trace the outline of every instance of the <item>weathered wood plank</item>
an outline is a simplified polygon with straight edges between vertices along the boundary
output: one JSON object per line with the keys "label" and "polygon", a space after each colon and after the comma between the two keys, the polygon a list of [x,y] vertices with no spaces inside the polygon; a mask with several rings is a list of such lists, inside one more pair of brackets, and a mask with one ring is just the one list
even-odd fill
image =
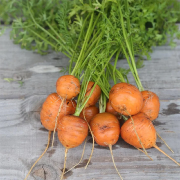
{"label": "weathered wood plank", "polygon": [[[32,95],[49,94],[55,91],[55,83],[57,78],[63,74],[56,72],[62,67],[67,66],[68,60],[65,56],[60,53],[49,53],[48,55],[44,56],[34,53],[30,51],[22,50],[18,45],[14,45],[12,41],[9,38],[8,30],[5,35],[0,38],[1,41],[0,48],[0,90],[1,91],[0,98],[13,98],[28,97]],[[180,77],[179,73],[180,63],[180,45],[178,42],[178,46],[174,49],[171,49],[171,47],[167,46],[158,47],[154,48],[154,52],[152,54],[152,60],[144,62],[145,66],[139,70],[139,75],[142,81],[143,86],[147,89],[151,90],[155,92],[159,95],[160,99],[173,99],[180,98]],[[128,66],[125,60],[118,61],[118,67],[128,67]],[[5,82],[3,79],[5,78],[13,78],[15,81],[11,83]],[[128,78],[132,84],[133,82],[133,77],[129,74]],[[16,81],[20,80],[24,82],[23,86],[21,88],[19,83]]]}

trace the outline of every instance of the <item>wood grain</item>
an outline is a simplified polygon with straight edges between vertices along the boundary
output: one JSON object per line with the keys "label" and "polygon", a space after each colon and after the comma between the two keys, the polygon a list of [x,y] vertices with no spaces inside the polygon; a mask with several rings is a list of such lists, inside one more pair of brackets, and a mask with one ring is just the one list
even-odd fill
{"label": "wood grain", "polygon": [[[21,49],[18,45],[14,45],[9,38],[9,30],[0,39],[0,135],[0,180],[19,180],[24,178],[32,165],[44,150],[47,144],[48,132],[42,127],[39,117],[39,113],[41,106],[47,95],[55,91],[55,83],[58,77],[63,75],[57,71],[68,64],[68,60],[63,54],[50,53],[45,56]],[[151,61],[145,61],[145,67],[139,70],[139,75],[145,88],[153,91],[158,94],[161,100],[161,110],[158,118],[154,123],[157,131],[167,142],[174,151],[173,155],[159,139],[156,144],[180,163],[180,145],[179,141],[180,137],[180,75],[179,71],[180,67],[180,41],[177,41],[178,46],[173,50],[168,46],[154,48]],[[148,152],[153,159],[151,162],[145,155],[124,142],[120,139],[117,144],[113,147],[113,152],[117,167],[125,180],[176,180],[180,179],[180,168],[166,157],[155,149],[149,149]],[[91,137],[88,137],[84,158],[81,164],[76,168],[68,173],[64,178],[68,180],[100,180],[119,179],[111,160],[110,151],[106,148],[95,145],[94,153],[89,167],[85,170],[84,168],[91,151],[92,141]],[[40,160],[28,179],[31,180],[54,180],[58,179],[63,167],[64,155],[64,148],[55,137],[55,148],[50,148],[43,158]],[[67,158],[67,169],[71,168],[74,164],[78,162],[81,156],[83,145],[79,147],[69,150]],[[128,67],[124,59],[118,62],[118,67]],[[4,78],[12,78],[15,80],[11,83],[4,81]],[[130,82],[134,83],[132,76],[128,75]],[[22,88],[18,82],[19,81],[24,81]]]}

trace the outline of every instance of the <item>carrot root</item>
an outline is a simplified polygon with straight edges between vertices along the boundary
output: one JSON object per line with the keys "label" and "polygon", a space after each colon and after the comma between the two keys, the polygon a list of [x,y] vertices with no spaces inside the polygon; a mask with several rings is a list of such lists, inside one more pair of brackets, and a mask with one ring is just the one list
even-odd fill
{"label": "carrot root", "polygon": [[[91,153],[87,163],[85,167],[85,170],[89,164],[93,154],[94,148],[94,137],[93,133],[91,133],[93,141],[93,143]],[[90,132],[92,132],[91,129]]]}
{"label": "carrot root", "polygon": [[63,171],[61,175],[60,180],[62,180],[65,172],[66,164],[66,162],[68,150],[66,147],[65,151],[64,162],[64,166]]}
{"label": "carrot root", "polygon": [[167,154],[162,150],[155,144],[154,147],[155,148],[158,150],[170,159],[174,162],[179,166],[180,166],[180,164],[175,160]]}
{"label": "carrot root", "polygon": [[61,109],[65,99],[63,98],[59,108],[58,113],[55,120],[55,125],[53,133],[52,146],[53,148],[55,134],[57,126],[58,118],[61,111]]}
{"label": "carrot root", "polygon": [[111,154],[112,160],[115,168],[118,174],[121,179],[122,180],[123,180],[123,179],[116,166],[113,155],[112,149],[112,145],[109,145],[109,147]]}
{"label": "carrot root", "polygon": [[37,163],[44,155],[49,147],[51,134],[51,131],[49,131],[48,136],[48,142],[46,148],[42,154],[41,155],[32,166],[29,171],[24,180],[28,180],[27,179],[31,172],[34,167]]}
{"label": "carrot root", "polygon": [[158,134],[156,130],[156,132],[157,136],[162,140],[169,150],[173,153],[174,153],[174,152],[165,141],[159,134],[159,132]]}
{"label": "carrot root", "polygon": [[80,164],[83,158],[86,144],[87,140],[87,137],[84,144],[84,145],[82,154],[79,162],[71,168],[64,173],[65,174],[72,170],[73,169]]}
{"label": "carrot root", "polygon": [[153,161],[153,159],[147,154],[142,150],[141,149],[134,146],[134,147],[145,154],[149,159]]}
{"label": "carrot root", "polygon": [[86,119],[85,115],[85,111],[83,111],[84,120],[85,120],[87,124],[91,134],[93,141],[93,143],[91,153],[87,163],[85,167],[85,170],[89,164],[93,154],[94,148],[94,136],[90,126]]}

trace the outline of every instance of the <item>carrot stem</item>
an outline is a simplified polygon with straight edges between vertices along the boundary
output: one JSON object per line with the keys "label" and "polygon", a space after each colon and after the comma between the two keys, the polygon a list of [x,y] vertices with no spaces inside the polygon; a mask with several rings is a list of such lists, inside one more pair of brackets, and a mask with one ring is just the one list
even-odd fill
{"label": "carrot stem", "polygon": [[29,171],[24,180],[27,180],[28,177],[34,167],[37,163],[44,155],[49,147],[51,134],[51,131],[49,131],[48,136],[48,142],[46,148],[42,154],[41,155],[32,166]]}
{"label": "carrot stem", "polygon": [[71,168],[64,173],[65,174],[72,170],[73,169],[80,164],[83,158],[86,144],[87,140],[87,137],[84,144],[84,145],[82,154],[79,162]]}
{"label": "carrot stem", "polygon": [[55,133],[57,126],[58,118],[61,111],[62,107],[63,104],[65,99],[63,98],[59,108],[58,113],[55,120],[55,125],[53,133],[52,146],[53,148],[54,141]]}
{"label": "carrot stem", "polygon": [[116,166],[113,155],[112,149],[112,145],[109,145],[109,148],[110,150],[113,163],[116,170],[121,179],[122,180],[123,180],[123,179]]}
{"label": "carrot stem", "polygon": [[87,23],[85,23],[90,15],[91,14],[88,14],[84,21],[80,34],[74,49],[74,52],[70,60],[69,67],[69,75],[70,73],[71,75],[72,67],[74,60],[73,62],[76,52],[77,54],[77,49],[82,35],[83,33],[84,28],[86,24]]}
{"label": "carrot stem", "polygon": [[153,147],[160,151],[162,153],[174,162],[179,166],[180,166],[180,164],[175,160],[167,154],[162,150],[155,144]]}
{"label": "carrot stem", "polygon": [[62,180],[65,172],[66,164],[66,162],[68,150],[66,147],[65,151],[64,162],[64,166],[63,171],[61,175],[60,180]]}
{"label": "carrot stem", "polygon": [[92,12],[90,22],[88,28],[85,38],[84,42],[82,46],[82,48],[79,55],[76,63],[74,68],[73,69],[71,73],[71,75],[76,75],[74,74],[78,68],[79,64],[83,64],[80,62],[82,61],[81,57],[83,57],[85,50],[86,47],[88,42],[91,35],[92,28],[91,30],[93,22],[94,15]]}
{"label": "carrot stem", "polygon": [[171,152],[174,153],[174,152],[170,147],[165,141],[159,134],[159,132],[158,134],[156,130],[156,132],[157,136],[161,139]]}

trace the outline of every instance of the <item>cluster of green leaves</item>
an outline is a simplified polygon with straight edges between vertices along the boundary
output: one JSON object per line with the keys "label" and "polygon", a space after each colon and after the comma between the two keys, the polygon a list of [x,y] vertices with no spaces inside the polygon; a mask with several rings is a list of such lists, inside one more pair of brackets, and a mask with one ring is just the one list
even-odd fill
{"label": "cluster of green leaves", "polygon": [[[1,0],[0,9],[0,19],[6,24],[12,23],[11,39],[12,37],[15,43],[21,44],[21,47],[30,50],[35,50],[40,53],[43,54],[47,53],[50,47],[55,50],[65,52],[69,55],[72,55],[74,46],[76,43],[85,20],[86,14],[94,11],[94,6],[97,10],[100,9],[105,8],[109,18],[114,26],[122,29],[118,17],[117,5],[110,7],[111,3],[117,1],[113,0],[100,1],[76,0],[71,1],[69,0],[64,0],[60,2],[59,0],[48,1],[44,0],[34,0],[30,1],[24,0]],[[139,0],[121,0],[122,11],[124,18],[124,26],[126,27],[128,18],[131,23],[131,31],[129,35],[133,37],[134,43],[134,50],[135,54],[141,56],[145,54],[149,57],[147,52],[151,52],[153,46],[165,44],[169,37],[169,43],[173,48],[175,45],[173,39],[180,36],[177,25],[175,24],[180,18],[180,3],[176,0],[146,0],[148,1]],[[104,19],[100,19],[99,23],[101,26],[106,28],[106,39],[110,38],[109,33],[117,35],[117,33],[113,32],[111,27],[107,26]],[[125,6],[126,1],[129,3],[129,14]],[[53,35],[53,38],[40,28],[39,26],[43,27],[49,34]],[[145,48],[145,51],[137,49],[142,47],[142,43]],[[121,38],[122,32],[121,30],[118,34]],[[141,42],[142,42],[140,47],[138,46]]]}
{"label": "cluster of green leaves", "polygon": [[22,48],[24,48],[28,50],[32,50],[36,51],[41,54],[46,54],[50,48],[56,51],[59,51],[67,53],[67,55],[71,56],[74,46],[77,39],[79,30],[79,26],[76,28],[74,23],[69,23],[68,15],[72,7],[75,2],[68,1],[64,1],[61,3],[57,0],[50,1],[42,0],[34,0],[30,1],[24,0],[15,1],[9,0],[2,0],[0,7],[0,13],[1,21],[5,21],[5,24],[10,24],[12,21],[12,26],[11,37],[15,43],[20,44]]}
{"label": "cluster of green leaves", "polygon": [[[106,64],[106,72],[98,82],[107,97],[108,95],[105,89],[109,89],[109,85],[105,86],[105,82],[112,78],[115,84],[119,80],[123,82],[127,79],[128,72],[131,71],[139,88],[143,89],[137,73],[137,68],[143,67],[143,61],[139,59],[135,61],[134,56],[137,55],[141,57],[144,55],[150,58],[149,53],[154,45],[161,45],[167,42],[168,38],[171,46],[175,45],[173,41],[175,36],[180,36],[176,23],[179,19],[179,11],[180,3],[176,0],[156,0],[158,1],[149,0],[145,1],[141,0],[90,0],[61,0],[63,1],[55,0],[51,1],[41,0],[1,0],[0,13],[1,20],[6,24],[12,24],[11,38],[23,48],[36,51],[42,54],[48,53],[49,49],[63,52],[66,56],[70,58],[69,73],[74,75],[80,78],[85,70],[87,66],[93,71],[92,78],[95,81],[99,76],[98,72],[103,68],[109,58],[114,61],[114,67],[110,64]],[[117,61],[119,57],[125,57],[129,65],[129,69],[116,69]]]}
{"label": "cluster of green leaves", "polygon": [[137,28],[136,35],[137,39],[143,40],[143,42],[144,46],[148,48],[149,53],[150,52],[152,47],[154,46],[161,45],[165,44],[168,40],[169,37],[169,45],[173,46],[174,48],[175,44],[173,41],[174,38],[180,38],[180,33],[176,24],[176,22],[179,22],[180,18],[180,2],[176,0],[155,0],[157,1],[151,0],[144,1],[140,0],[135,0],[137,1],[131,1],[129,7],[131,16],[130,17],[131,24],[136,30]]}

